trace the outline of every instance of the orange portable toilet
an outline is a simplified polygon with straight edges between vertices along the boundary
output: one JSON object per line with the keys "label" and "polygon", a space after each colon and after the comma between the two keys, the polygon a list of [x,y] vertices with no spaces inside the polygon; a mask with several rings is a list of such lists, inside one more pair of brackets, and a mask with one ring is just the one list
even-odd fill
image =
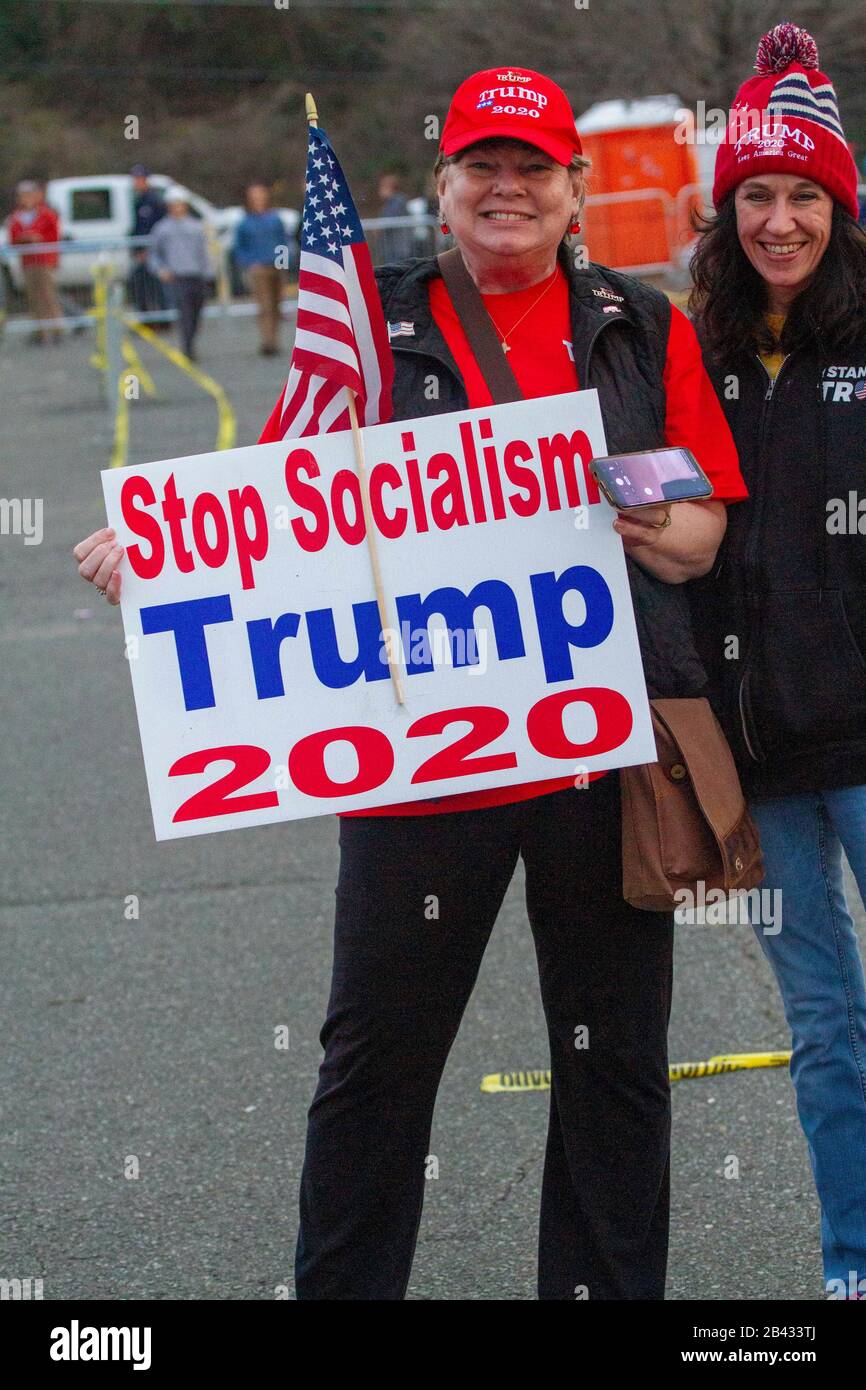
{"label": "orange portable toilet", "polygon": [[678,199],[679,190],[698,183],[698,169],[693,145],[675,140],[676,127],[682,128],[685,114],[681,101],[674,94],[631,101],[604,101],[591,106],[576,122],[585,154],[591,160],[585,220],[585,240],[592,260],[615,267],[645,273],[661,272],[678,263],[690,239],[689,210],[702,201],[697,190]]}

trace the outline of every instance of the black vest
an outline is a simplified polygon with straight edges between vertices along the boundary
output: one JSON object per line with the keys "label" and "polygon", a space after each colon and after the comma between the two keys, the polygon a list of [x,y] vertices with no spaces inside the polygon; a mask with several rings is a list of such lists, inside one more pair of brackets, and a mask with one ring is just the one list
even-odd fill
{"label": "black vest", "polygon": [[866,783],[866,330],[857,345],[844,351],[822,349],[817,341],[789,356],[772,386],[756,354],[720,365],[707,358],[706,365],[731,428],[750,497],[730,509],[727,533],[712,574],[688,586],[699,645],[712,678],[714,699],[738,762],[744,787],[755,796],[782,796]]}
{"label": "black vest", "polygon": [[[574,270],[566,253],[561,260],[569,280],[573,354],[581,388],[597,388],[609,453],[616,453],[663,446],[666,400],[663,378],[672,306],[662,293],[630,277],[593,264],[582,270]],[[396,367],[393,397],[395,421],[467,409],[468,401],[459,369],[431,313],[427,285],[440,274],[435,257],[377,269],[376,275],[386,321],[396,326],[405,321],[413,325],[413,336],[396,336],[391,343]],[[627,562],[645,676],[650,697],[684,697],[705,693],[706,676],[692,637],[689,606],[682,587],[660,582],[629,558]],[[620,312],[604,313],[613,306]]]}

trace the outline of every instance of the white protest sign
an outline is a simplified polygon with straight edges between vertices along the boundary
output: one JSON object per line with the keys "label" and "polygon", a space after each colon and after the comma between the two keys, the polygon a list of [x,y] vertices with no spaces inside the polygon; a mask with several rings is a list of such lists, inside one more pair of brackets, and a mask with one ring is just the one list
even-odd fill
{"label": "white protest sign", "polygon": [[587,466],[606,447],[596,391],[587,391],[371,427],[363,430],[372,513],[391,627],[399,637],[405,704],[396,702],[378,613],[350,431],[102,472],[108,519],[126,550],[122,565],[122,612],[156,836],[164,839],[561,777],[656,760],[622,545]]}

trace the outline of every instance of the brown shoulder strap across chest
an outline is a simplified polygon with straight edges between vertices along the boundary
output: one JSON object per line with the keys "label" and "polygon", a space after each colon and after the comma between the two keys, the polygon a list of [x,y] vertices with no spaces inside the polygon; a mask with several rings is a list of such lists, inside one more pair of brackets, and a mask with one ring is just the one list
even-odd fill
{"label": "brown shoulder strap across chest", "polygon": [[454,247],[439,254],[437,258],[445,284],[478,366],[490,391],[493,402],[498,404],[525,399],[504,353],[492,321],[481,296],[466,267],[458,248]]}

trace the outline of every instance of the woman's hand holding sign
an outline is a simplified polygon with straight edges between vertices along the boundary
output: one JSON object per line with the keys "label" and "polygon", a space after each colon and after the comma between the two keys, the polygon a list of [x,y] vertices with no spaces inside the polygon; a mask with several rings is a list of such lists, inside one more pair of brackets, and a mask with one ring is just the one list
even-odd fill
{"label": "woman's hand holding sign", "polygon": [[121,576],[118,567],[124,553],[124,547],[117,542],[115,529],[109,527],[98,530],[77,544],[73,550],[81,577],[94,584],[112,606],[120,603]]}

